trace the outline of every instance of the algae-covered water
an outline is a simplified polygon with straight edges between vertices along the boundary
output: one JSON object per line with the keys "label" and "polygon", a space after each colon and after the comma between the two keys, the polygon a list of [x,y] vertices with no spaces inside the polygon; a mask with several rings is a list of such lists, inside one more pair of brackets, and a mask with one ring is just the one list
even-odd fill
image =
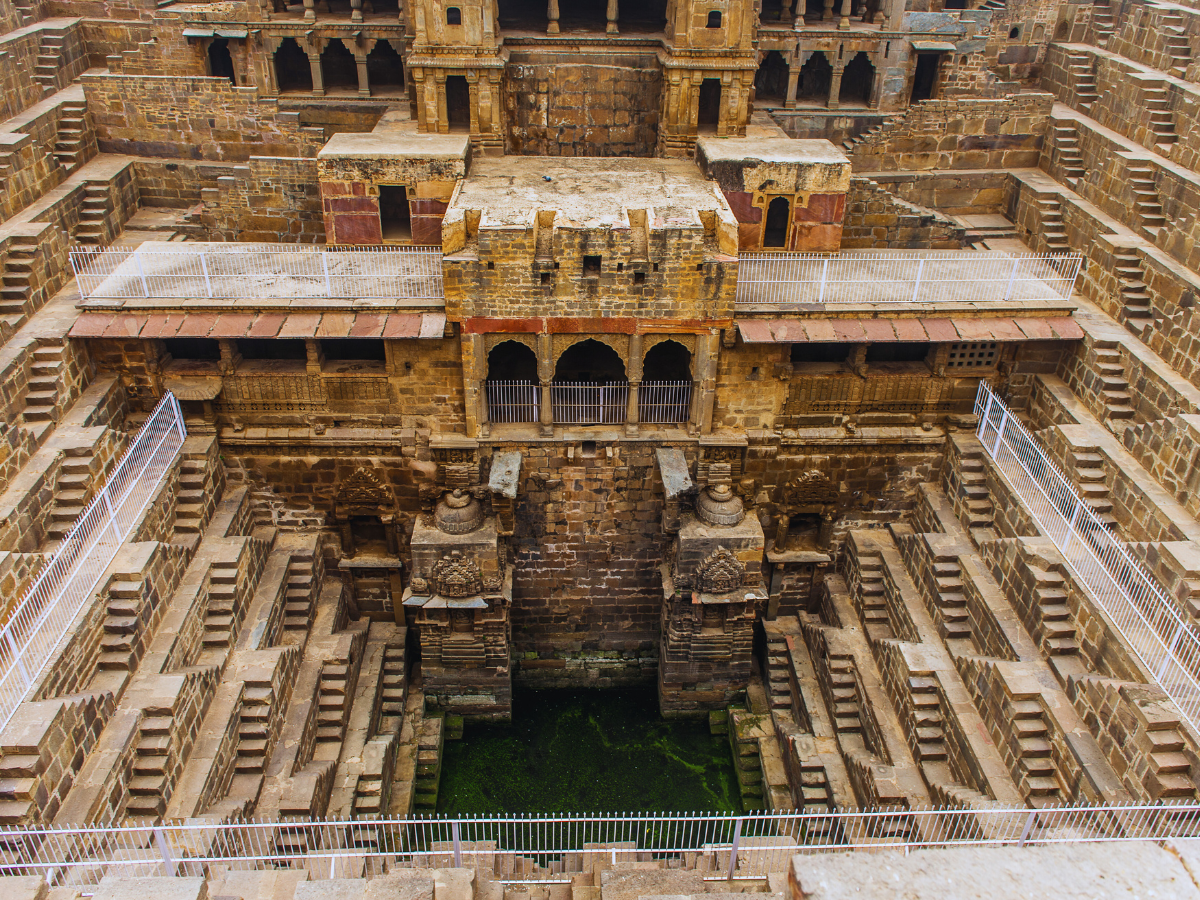
{"label": "algae-covered water", "polygon": [[463,740],[445,742],[437,812],[458,814],[479,813],[647,811],[741,811],[737,783],[728,738],[711,734],[706,720],[666,720],[660,716],[654,690],[534,690],[515,690],[512,723],[466,723]]}

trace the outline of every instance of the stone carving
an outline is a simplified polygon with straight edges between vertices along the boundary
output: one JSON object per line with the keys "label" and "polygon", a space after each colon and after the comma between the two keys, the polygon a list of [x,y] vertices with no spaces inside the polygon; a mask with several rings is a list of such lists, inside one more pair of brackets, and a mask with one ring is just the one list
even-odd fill
{"label": "stone carving", "polygon": [[473,560],[465,559],[459,551],[453,551],[436,563],[431,574],[435,592],[442,597],[467,597],[479,594],[483,588],[482,577],[479,566]]}
{"label": "stone carving", "polygon": [[715,594],[725,594],[738,589],[744,584],[744,569],[742,564],[732,552],[722,545],[698,565],[696,580],[699,590],[704,593]]}
{"label": "stone carving", "polygon": [[728,483],[711,484],[700,493],[696,501],[696,512],[701,520],[712,525],[734,526],[740,523],[745,516],[745,512],[741,499],[736,496]]}
{"label": "stone carving", "polygon": [[410,581],[410,587],[411,591],[414,596],[428,596],[430,592],[428,579],[420,576],[414,576]]}
{"label": "stone carving", "polygon": [[459,487],[452,491],[445,493],[437,505],[434,514],[434,521],[437,528],[444,533],[456,535],[468,534],[483,525],[484,517],[482,506],[474,496]]}
{"label": "stone carving", "polygon": [[783,489],[783,505],[790,508],[838,502],[838,491],[827,475],[817,470],[808,470],[790,480]]}
{"label": "stone carving", "polygon": [[346,509],[393,509],[395,505],[394,497],[390,489],[373,469],[361,467],[356,470],[343,482],[336,501],[338,507]]}

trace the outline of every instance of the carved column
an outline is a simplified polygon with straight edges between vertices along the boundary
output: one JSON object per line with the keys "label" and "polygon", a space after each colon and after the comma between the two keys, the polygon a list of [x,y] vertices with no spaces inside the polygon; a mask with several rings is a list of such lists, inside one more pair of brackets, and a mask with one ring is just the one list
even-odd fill
{"label": "carved column", "polygon": [[713,410],[715,402],[715,388],[718,357],[719,335],[698,335],[697,342],[696,378],[693,394],[695,401],[695,415],[694,424],[695,430],[705,434],[711,432],[713,423]]}
{"label": "carved column", "polygon": [[795,60],[793,57],[793,63],[789,68],[787,91],[785,101],[785,108],[795,108],[800,70],[799,66],[795,64]]}
{"label": "carved column", "polygon": [[438,71],[435,75],[436,94],[437,102],[437,127],[436,129],[438,133],[449,133],[446,91],[446,75],[444,71]]}
{"label": "carved column", "polygon": [[841,14],[841,18],[838,25],[838,29],[848,29],[850,26],[850,18],[852,6],[852,0],[842,0]]}
{"label": "carved column", "polygon": [[833,17],[833,10],[834,0],[824,0],[824,6],[821,18],[822,21],[830,21]]}
{"label": "carved column", "polygon": [[791,12],[792,0],[782,0],[780,15],[780,21],[784,23],[789,22],[791,18],[790,13]]}
{"label": "carved column", "polygon": [[314,0],[303,0],[304,11],[304,20],[310,22],[316,22],[316,17]]}
{"label": "carved column", "polygon": [[[354,23],[359,23],[363,22],[362,7],[362,0],[351,0],[351,21]],[[360,86],[362,81],[360,77]]]}
{"label": "carved column", "polygon": [[607,7],[607,21],[606,32],[609,34],[618,34],[618,0],[608,0]]}
{"label": "carved column", "polygon": [[843,68],[839,67],[834,69],[831,80],[830,90],[827,105],[828,109],[835,109],[839,108],[839,100],[840,90],[843,73]]}
{"label": "carved column", "polygon": [[358,81],[358,93],[360,97],[370,97],[370,89],[366,53],[356,53],[355,58],[357,67]]}
{"label": "carved column", "polygon": [[469,71],[467,76],[469,95],[469,131],[472,136],[480,135],[479,104],[480,100],[479,79],[477,72]]}
{"label": "carved column", "polygon": [[547,13],[548,19],[547,34],[558,34],[560,30],[559,25],[559,19],[560,15],[559,6],[559,0],[549,0]]}
{"label": "carved column", "polygon": [[639,396],[643,373],[642,342],[642,335],[635,333],[629,338],[629,364],[628,373],[629,377],[626,422],[626,435],[633,436],[638,433],[639,419]]}
{"label": "carved column", "polygon": [[323,80],[323,74],[320,63],[320,46],[314,43],[312,51],[307,51],[310,65],[313,87],[313,93],[318,96],[324,96],[325,92]]}
{"label": "carved column", "polygon": [[549,436],[553,435],[553,414],[551,394],[554,366],[554,362],[552,358],[552,340],[549,334],[538,334],[538,374],[541,387],[540,419],[542,436]]}

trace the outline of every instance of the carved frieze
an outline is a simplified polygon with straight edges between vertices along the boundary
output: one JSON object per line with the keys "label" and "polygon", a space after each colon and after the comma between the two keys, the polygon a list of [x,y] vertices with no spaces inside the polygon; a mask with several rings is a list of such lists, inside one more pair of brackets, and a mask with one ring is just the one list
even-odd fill
{"label": "carved frieze", "polygon": [[464,558],[459,551],[453,551],[434,564],[431,579],[434,592],[443,597],[459,598],[473,596],[482,592],[484,586],[480,568],[474,560]]}
{"label": "carved frieze", "polygon": [[734,554],[724,546],[720,546],[698,565],[696,576],[696,585],[701,593],[724,594],[737,590],[744,585],[744,567]]}

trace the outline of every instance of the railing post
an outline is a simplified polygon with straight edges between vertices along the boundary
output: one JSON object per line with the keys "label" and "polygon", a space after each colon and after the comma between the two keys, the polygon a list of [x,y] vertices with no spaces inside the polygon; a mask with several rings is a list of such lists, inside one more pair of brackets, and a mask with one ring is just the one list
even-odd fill
{"label": "railing post", "polygon": [[145,298],[150,299],[150,294],[148,284],[140,256],[140,250],[135,248],[133,255],[142,285]]}
{"label": "railing post", "polygon": [[1023,828],[1018,844],[1019,847],[1024,847],[1035,822],[1037,810],[1031,810]]}
{"label": "railing post", "polygon": [[994,459],[998,459],[998,452],[1003,433],[1006,426],[1009,413],[1007,406],[1002,409],[1002,415],[1000,423],[997,428],[996,435],[991,454]]}
{"label": "railing post", "polygon": [[736,866],[743,819],[739,816],[735,822],[734,830],[732,838],[727,873],[727,880],[732,881],[734,877]]}
{"label": "railing post", "polygon": [[11,629],[6,629],[6,635],[7,641],[15,662],[16,666],[24,681],[27,689],[31,685],[32,680],[25,665],[23,655],[16,645],[16,641]]}
{"label": "railing post", "polygon": [[331,281],[327,261],[327,255],[326,251],[320,251],[325,283],[326,295],[332,297]]}
{"label": "railing post", "polygon": [[1020,263],[1020,258],[1018,257],[1014,259],[1012,268],[1005,297],[1006,302],[1010,301],[1011,299],[1015,281],[1015,277]]}
{"label": "railing post", "polygon": [[175,876],[177,868],[177,863],[174,858],[162,827],[156,827],[153,832],[155,842],[161,856],[166,876]]}
{"label": "railing post", "polygon": [[454,867],[457,868],[461,867],[461,857],[462,853],[461,840],[460,822],[456,820],[451,823],[454,861]]}
{"label": "railing post", "polygon": [[823,261],[823,264],[818,302],[823,303],[824,294],[827,282],[827,275],[830,258],[826,256]]}
{"label": "railing post", "polygon": [[1076,497],[1076,502],[1072,510],[1071,516],[1068,522],[1068,532],[1063,545],[1061,552],[1065,555],[1070,543],[1076,532],[1076,525],[1079,513],[1082,506],[1082,500]]}
{"label": "railing post", "polygon": [[924,266],[925,258],[921,257],[919,261],[918,269],[914,285],[912,300],[915,304],[917,300]]}
{"label": "railing post", "polygon": [[207,294],[211,300],[213,297],[213,290],[206,262],[206,255],[202,251],[199,256],[202,272],[204,278]]}
{"label": "railing post", "polygon": [[1167,648],[1167,652],[1155,678],[1156,682],[1161,683],[1166,673],[1167,668],[1174,659],[1177,646],[1179,641],[1182,636],[1184,629],[1183,623],[1179,622],[1171,642]]}

